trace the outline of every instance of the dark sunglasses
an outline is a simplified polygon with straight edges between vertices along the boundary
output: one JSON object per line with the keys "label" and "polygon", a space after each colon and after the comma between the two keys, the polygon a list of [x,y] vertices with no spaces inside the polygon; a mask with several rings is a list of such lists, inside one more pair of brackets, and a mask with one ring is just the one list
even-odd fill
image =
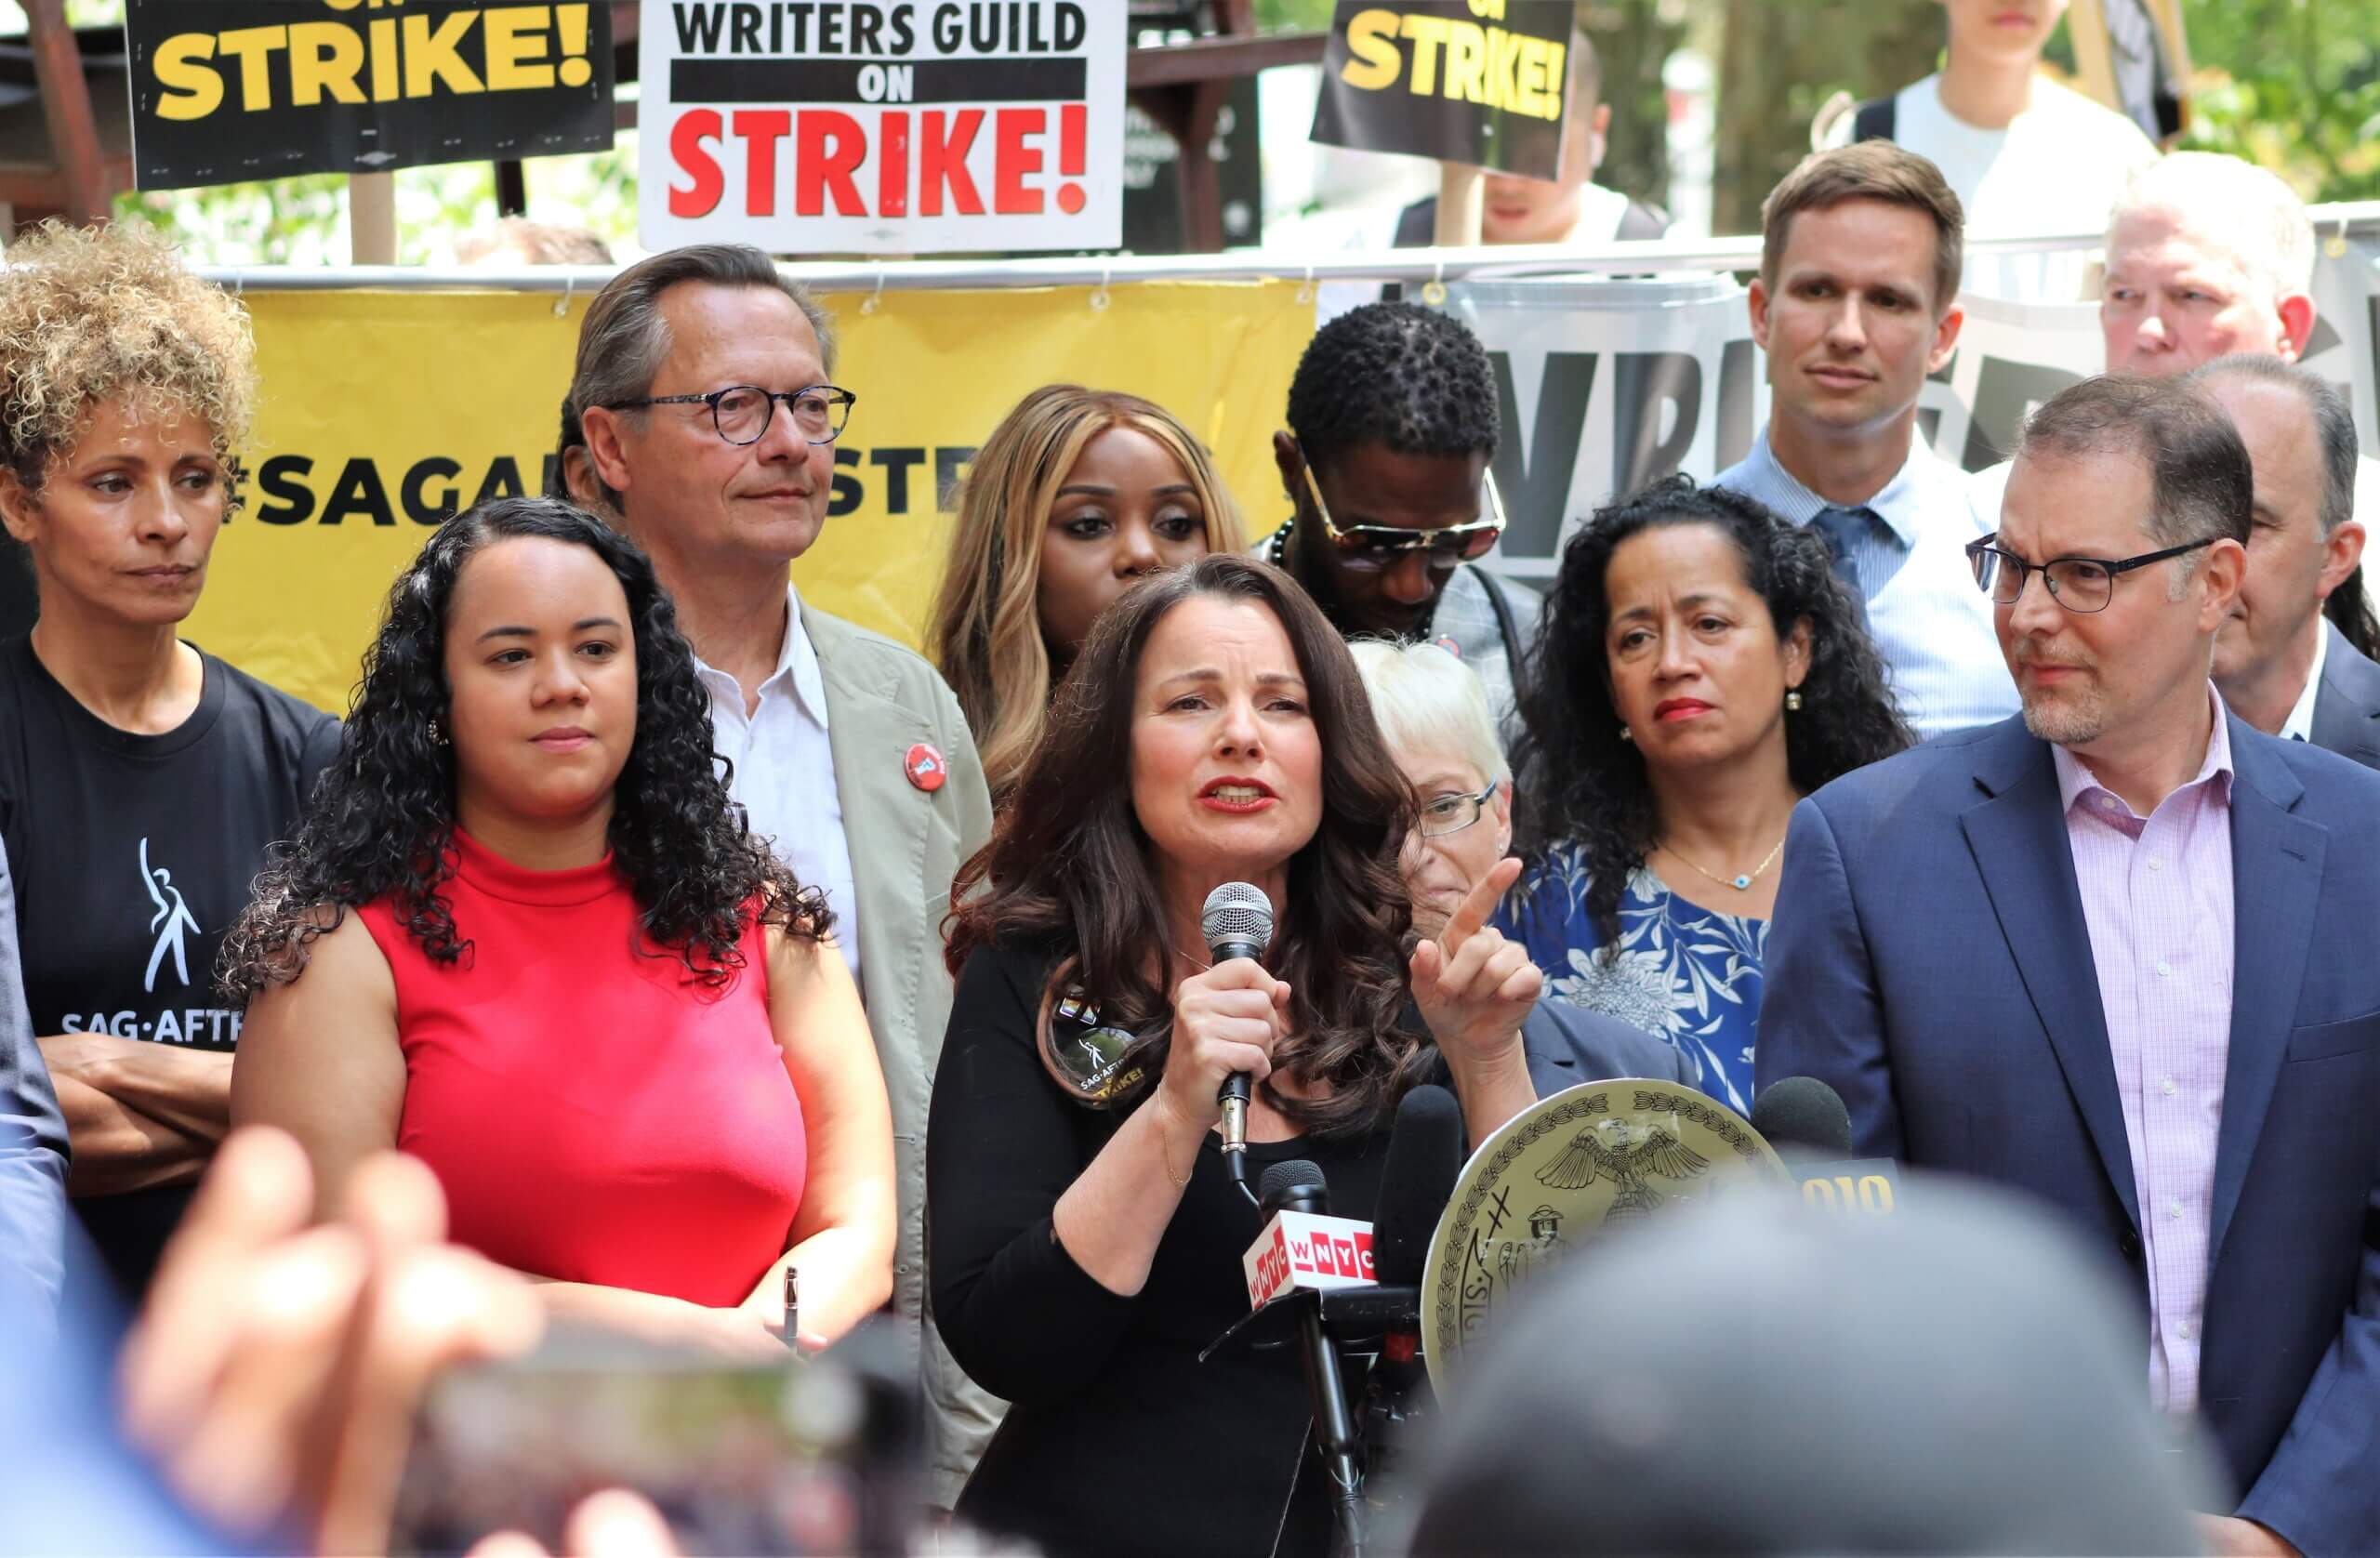
{"label": "dark sunglasses", "polygon": [[1302,472],[1324,535],[1350,566],[1369,569],[1385,569],[1413,550],[1427,550],[1429,567],[1444,570],[1485,556],[1494,546],[1507,523],[1491,469],[1484,473],[1491,518],[1430,530],[1359,524],[1342,528],[1333,522],[1308,462],[1302,462]]}

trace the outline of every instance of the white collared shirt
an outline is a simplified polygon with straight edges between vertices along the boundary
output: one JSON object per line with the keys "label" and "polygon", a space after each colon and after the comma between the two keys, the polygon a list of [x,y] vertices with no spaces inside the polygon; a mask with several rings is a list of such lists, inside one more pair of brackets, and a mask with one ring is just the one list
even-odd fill
{"label": "white collared shirt", "polygon": [[774,852],[803,886],[820,888],[837,918],[833,932],[855,982],[860,971],[853,865],[834,770],[823,676],[817,656],[802,625],[799,594],[788,581],[786,629],[776,666],[759,689],[758,707],[748,715],[738,680],[695,658],[697,675],[711,701],[715,752],[732,764],[731,796],[745,808],[752,835],[771,839]]}
{"label": "white collared shirt", "polygon": [[2318,620],[2317,649],[2300,695],[2278,733],[2281,739],[2310,742],[2314,711],[2326,662],[2330,633],[2327,622]]}

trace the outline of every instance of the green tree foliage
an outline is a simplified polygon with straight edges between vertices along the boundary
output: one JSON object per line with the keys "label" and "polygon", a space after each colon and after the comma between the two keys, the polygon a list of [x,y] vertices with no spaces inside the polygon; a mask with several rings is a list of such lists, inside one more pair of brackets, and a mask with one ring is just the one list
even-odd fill
{"label": "green tree foliage", "polygon": [[2192,118],[2183,144],[2242,156],[2282,174],[2304,197],[2318,202],[2380,199],[2380,0],[2190,0],[2184,11],[2193,71]]}

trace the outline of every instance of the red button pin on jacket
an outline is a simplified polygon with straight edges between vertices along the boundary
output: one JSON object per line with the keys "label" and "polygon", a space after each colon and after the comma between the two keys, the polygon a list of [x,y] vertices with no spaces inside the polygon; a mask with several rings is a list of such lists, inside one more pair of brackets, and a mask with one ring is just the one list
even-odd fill
{"label": "red button pin on jacket", "polygon": [[908,749],[905,760],[905,772],[909,782],[918,789],[929,793],[941,789],[946,779],[946,764],[942,755],[934,746],[927,743],[917,743]]}

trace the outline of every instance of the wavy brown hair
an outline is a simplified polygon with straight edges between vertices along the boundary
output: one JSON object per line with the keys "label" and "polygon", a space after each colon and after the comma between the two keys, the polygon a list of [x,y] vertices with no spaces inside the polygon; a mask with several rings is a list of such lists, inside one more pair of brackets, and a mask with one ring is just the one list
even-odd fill
{"label": "wavy brown hair", "polygon": [[1322,812],[1316,836],[1289,861],[1287,897],[1266,966],[1292,986],[1291,1034],[1274,1060],[1321,1097],[1289,1099],[1266,1088],[1266,1101],[1301,1127],[1327,1134],[1359,1134],[1382,1123],[1434,1054],[1424,1039],[1401,1028],[1409,906],[1396,858],[1413,812],[1409,790],[1380,734],[1352,655],[1316,607],[1285,573],[1240,556],[1218,553],[1141,582],[1107,609],[1058,690],[1044,741],[1028,760],[989,843],[962,867],[953,886],[946,959],[954,974],[976,950],[997,944],[1051,946],[1091,998],[1106,1023],[1138,1036],[1116,1074],[1142,1073],[1144,1091],[1162,1071],[1173,1014],[1164,957],[1171,933],[1150,842],[1133,810],[1130,784],[1134,701],[1142,654],[1157,625],[1179,605],[1200,597],[1263,604],[1281,623],[1303,676],[1322,756]]}
{"label": "wavy brown hair", "polygon": [[996,799],[1005,797],[1040,741],[1047,723],[1053,679],[1051,658],[1039,626],[1038,601],[1042,544],[1058,492],[1089,442],[1110,428],[1130,428],[1157,442],[1181,467],[1197,496],[1209,552],[1245,551],[1248,543],[1232,495],[1196,437],[1164,408],[1133,395],[1061,383],[1032,391],[1011,411],[974,456],[959,496],[952,548],[928,631],[929,648],[974,733],[985,777]]}

